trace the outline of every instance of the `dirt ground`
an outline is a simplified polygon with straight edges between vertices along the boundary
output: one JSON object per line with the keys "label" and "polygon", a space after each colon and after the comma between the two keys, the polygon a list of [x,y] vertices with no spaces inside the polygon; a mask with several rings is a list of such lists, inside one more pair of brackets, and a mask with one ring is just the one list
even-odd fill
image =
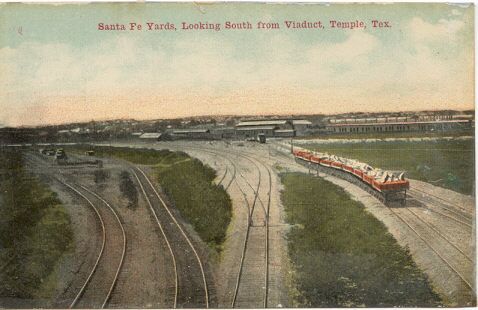
{"label": "dirt ground", "polygon": [[[407,208],[399,210],[388,209],[381,202],[359,187],[339,178],[324,174],[319,175],[324,178],[343,188],[355,199],[363,203],[367,210],[384,223],[390,232],[403,247],[407,247],[418,266],[428,275],[435,290],[440,294],[448,306],[469,306],[475,304],[475,298],[467,286],[453,269],[457,270],[474,288],[475,240],[474,224],[472,229],[432,211],[438,209],[438,200],[443,199],[457,204],[471,215],[474,223],[474,198],[444,189],[419,181],[411,180],[411,187],[424,191],[423,195],[428,197],[427,209],[420,203],[410,204],[409,209],[417,215],[413,215]],[[263,161],[274,171],[273,194],[275,201],[271,210],[271,265],[271,284],[270,297],[276,305],[287,306],[289,301],[287,293],[292,287],[285,287],[290,270],[287,256],[285,234],[287,227],[283,218],[283,209],[280,203],[280,182],[277,177],[278,172],[295,171],[309,173],[308,169],[294,162],[290,155],[290,147],[285,144],[274,143],[263,145],[245,142],[228,144],[223,142],[211,142],[207,144],[195,142],[162,142],[152,145],[156,148],[166,148],[184,150],[195,148],[190,154],[197,157],[213,167],[218,165],[217,161],[213,163],[210,156],[197,148],[208,148],[224,154],[234,160],[234,156],[226,153],[238,152]],[[228,191],[234,202],[234,215],[222,259],[217,270],[218,283],[225,283],[224,287],[218,289],[226,302],[229,291],[232,289],[231,276],[226,273],[236,263],[240,253],[239,248],[247,213],[243,213],[244,198],[233,186]],[[242,165],[236,160],[245,176],[251,168],[246,165]],[[443,239],[443,236],[466,255],[459,254],[456,249]],[[413,229],[407,226],[400,218],[406,219]],[[277,279],[281,288],[273,288]],[[452,268],[445,263],[443,259],[450,263]],[[416,231],[424,238],[417,237]],[[253,182],[254,175],[248,178]],[[280,274],[276,278],[272,273]],[[472,260],[467,261],[465,256]]]}
{"label": "dirt ground", "polygon": [[[322,177],[343,188],[355,199],[363,203],[367,210],[384,223],[400,245],[409,249],[416,263],[429,277],[435,290],[441,295],[447,305],[452,306],[468,306],[476,304],[476,299],[469,288],[450,266],[443,262],[443,258],[468,281],[475,288],[474,278],[476,261],[475,256],[475,245],[476,241],[475,228],[475,201],[474,197],[464,195],[423,182],[411,180],[411,189],[418,189],[422,191],[423,196],[427,197],[427,206],[431,209],[425,209],[422,204],[410,201],[406,208],[390,209],[385,207],[382,203],[362,189],[355,185],[341,179],[329,175],[321,174]],[[435,210],[441,210],[437,199],[443,199],[468,211],[474,227],[469,227],[454,221],[435,212],[429,212]],[[471,261],[467,259],[447,242],[444,242],[443,236],[458,247]],[[400,220],[397,215],[405,219],[424,239],[419,238],[414,231]],[[276,145],[276,149],[285,154],[290,147],[283,145]],[[294,170],[294,165],[286,165],[285,156],[281,155],[282,163],[288,169]],[[298,167],[302,172],[309,172],[305,167]],[[421,220],[417,220],[418,216]],[[434,248],[434,252],[430,247]]]}
{"label": "dirt ground", "polygon": [[[170,263],[168,259],[166,245],[157,232],[157,226],[153,221],[141,193],[137,192],[139,198],[137,206],[128,207],[128,201],[123,195],[119,188],[121,171],[129,171],[129,167],[115,161],[105,160],[102,170],[106,175],[104,180],[95,183],[95,172],[98,168],[85,167],[61,169],[61,175],[68,179],[91,189],[104,198],[119,214],[123,222],[127,239],[127,249],[123,267],[119,275],[117,283],[107,307],[128,308],[168,308],[172,306],[171,299]],[[59,268],[60,272],[57,298],[51,305],[55,307],[67,308],[90,272],[98,251],[100,241],[98,223],[93,212],[83,200],[49,177],[49,185],[58,195],[69,213],[74,231],[75,247],[74,253],[65,257]],[[45,166],[45,170],[36,172],[48,176],[57,171]]]}
{"label": "dirt ground", "polygon": [[[269,241],[269,276],[268,307],[293,306],[289,295],[294,288],[290,286],[289,275],[292,271],[287,252],[286,234],[287,230],[280,198],[281,185],[278,173],[289,171],[309,172],[307,168],[296,163],[290,155],[290,148],[286,144],[270,143],[265,145],[243,142],[238,143],[210,142],[159,142],[154,144],[134,143],[118,143],[117,146],[151,147],[159,149],[185,150],[192,156],[196,157],[216,170],[218,175],[216,182],[225,186],[233,202],[233,216],[221,256],[211,261],[217,293],[217,306],[226,308],[230,307],[236,284],[239,262],[242,252],[245,233],[247,226],[247,215],[254,196],[253,188],[258,180],[257,170],[246,160],[240,158],[239,154],[246,156],[258,163],[262,162],[272,172]],[[169,276],[164,272],[166,264],[164,244],[157,234],[151,233],[155,228],[141,195],[136,209],[127,207],[128,202],[119,189],[119,174],[123,171],[128,171],[128,167],[115,161],[104,161],[108,176],[103,183],[97,184],[94,179],[94,169],[84,170],[80,173],[71,170],[70,174],[86,186],[93,188],[116,208],[122,217],[127,232],[128,246],[124,270],[120,276],[116,290],[111,300],[111,307],[169,307],[167,299],[168,284],[163,280]],[[411,223],[412,217],[407,209],[391,211],[375,198],[359,187],[336,177],[320,174],[324,178],[345,189],[352,197],[365,205],[366,209],[385,224],[390,232],[403,247],[408,247],[416,263],[429,277],[435,289],[449,306],[468,306],[474,304],[474,297],[456,274],[425,241],[421,239],[397,217],[397,213],[408,218]],[[424,235],[428,234],[436,250],[462,273],[474,274],[475,258],[475,237],[474,198],[439,188],[427,183],[411,180],[411,186],[421,190],[429,199],[430,209],[438,207],[438,201],[456,202],[472,216],[473,230],[465,227],[422,207],[411,208],[423,221],[415,219],[412,225]],[[53,188],[64,202],[72,216],[77,244],[76,252],[62,264],[63,292],[58,294],[58,305],[65,305],[68,286],[74,287],[73,282],[92,259],[84,253],[93,253],[97,242],[95,234],[87,233],[95,229],[95,222],[86,207],[60,186],[52,184]],[[465,255],[472,258],[471,262],[462,262],[453,248],[446,244],[438,234],[429,229],[430,224],[453,243],[458,245]],[[258,196],[263,205],[268,196],[265,177]],[[267,171],[264,167],[260,169],[264,176]],[[249,287],[256,287],[258,283],[251,283]],[[263,278],[262,272],[256,277]],[[187,228],[193,234],[192,227]]]}

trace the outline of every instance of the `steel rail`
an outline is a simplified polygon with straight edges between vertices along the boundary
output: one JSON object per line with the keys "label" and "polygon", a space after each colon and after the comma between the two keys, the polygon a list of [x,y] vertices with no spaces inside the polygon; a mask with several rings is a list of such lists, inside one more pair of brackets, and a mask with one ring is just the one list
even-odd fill
{"label": "steel rail", "polygon": [[410,209],[411,208],[405,208],[428,227],[436,233],[443,239],[449,243],[452,246],[459,252],[469,261],[472,263],[473,263],[473,261],[470,257],[465,254],[463,250],[462,250],[451,241],[438,230],[435,226],[431,224],[426,221],[415,212]]}
{"label": "steel rail", "polygon": [[[452,202],[450,202],[443,198],[436,195],[422,190],[418,188],[415,187],[411,190],[415,191],[420,192],[432,197],[437,198],[437,199],[442,201],[442,204],[446,204],[451,207],[453,207],[468,215],[469,215],[473,216],[467,212],[467,210],[457,205]],[[456,212],[455,210],[454,212]]]}
{"label": "steel rail", "polygon": [[159,199],[170,216],[193,251],[195,255],[201,270],[202,277],[204,288],[206,304],[206,308],[209,308],[209,296],[207,283],[203,266],[202,262],[194,246],[172,213],[167,205],[161,197],[145,172],[139,167],[135,167],[144,177],[156,195],[158,199]]}
{"label": "steel rail", "polygon": [[[467,220],[472,221],[472,215],[465,212],[462,208],[455,205],[448,204],[438,200],[438,204],[433,204],[440,208],[444,209],[458,216]],[[419,193],[422,193],[428,196],[428,197],[432,197],[440,199],[439,197],[429,193],[422,191],[421,191],[414,188],[409,191],[409,195],[411,191],[412,195],[415,199],[428,204],[432,204],[434,203],[430,201],[426,201],[426,197],[419,197]],[[413,192],[417,192],[416,194],[414,193]]]}
{"label": "steel rail", "polygon": [[[254,192],[255,196],[251,212],[248,217],[249,221],[253,214],[256,201],[257,198],[262,206],[265,216],[265,261],[264,284],[264,289],[263,305],[265,309],[267,307],[268,297],[269,258],[269,212],[271,200],[272,177],[269,168],[261,161],[256,158],[250,156],[250,154],[245,155],[235,151],[229,151],[230,154],[234,154],[244,158],[251,162],[257,169],[259,176],[259,181],[256,190],[239,171],[240,175]],[[266,209],[259,195],[259,191],[261,183],[261,170],[255,161],[259,162],[267,171],[269,176],[268,204]],[[243,268],[243,264],[247,245],[250,228],[249,224],[246,231],[246,235],[241,258],[240,266],[233,298],[231,306],[234,308],[237,297],[241,277]],[[200,148],[187,146],[185,147],[195,148],[218,155],[217,150],[214,152],[207,148]],[[221,155],[232,163],[234,163],[229,159],[223,155]],[[225,150],[224,153],[228,153]]]}
{"label": "steel rail", "polygon": [[[196,149],[206,153],[215,154],[213,155],[218,156],[230,162],[234,169],[233,172],[233,174],[230,181],[229,181],[227,186],[225,187],[226,191],[230,186],[236,177],[236,169],[237,171],[235,164],[228,158],[218,153],[212,151],[206,150],[208,149],[192,146],[187,146],[184,148]],[[228,173],[228,168],[226,164],[226,174],[225,172],[221,180],[218,184],[219,185],[220,185],[226,176],[227,171]]]}
{"label": "steel rail", "polygon": [[[189,148],[198,149],[202,151],[212,153],[221,156],[229,161],[236,167],[230,159],[223,155],[219,155],[219,153],[228,153],[245,158],[255,166],[258,172],[259,180],[256,189],[251,185],[239,170],[239,174],[244,180],[254,193],[254,200],[248,216],[248,220],[249,224],[246,231],[241,259],[232,302],[230,307],[234,308],[236,302],[242,274],[244,264],[244,260],[249,238],[250,226],[252,216],[255,209],[255,205],[257,200],[261,203],[265,216],[265,254],[264,293],[263,302],[264,308],[267,307],[268,289],[268,280],[269,272],[268,274],[269,248],[268,237],[269,226],[268,221],[270,204],[271,182],[271,176],[270,171],[264,164],[264,163],[254,158],[236,151],[224,151],[212,150],[208,148],[202,148],[191,146],[184,146],[184,148]],[[259,191],[261,184],[261,170],[254,160],[258,161],[269,173],[269,183],[268,202],[267,211],[259,195]],[[245,193],[240,189],[243,194]]]}
{"label": "steel rail", "polygon": [[57,178],[59,182],[72,190],[76,193],[81,197],[85,199],[96,214],[101,224],[102,232],[102,243],[100,251],[93,267],[88,277],[84,283],[80,290],[68,308],[73,308],[77,303],[83,294],[92,277],[96,270],[100,260],[102,257],[104,251],[106,240],[106,231],[105,227],[104,222],[98,210],[90,200],[84,195],[79,191],[72,186],[62,181]]}
{"label": "steel rail", "polygon": [[[211,153],[222,157],[228,160],[236,170],[235,164],[226,156],[218,154],[221,153],[227,153],[242,157],[252,163],[256,168],[259,174],[259,181],[256,189],[251,185],[239,170],[239,174],[255,194],[253,203],[248,216],[249,225],[248,225],[242,252],[239,270],[231,306],[234,309],[236,301],[241,279],[245,254],[247,247],[250,228],[250,222],[255,208],[256,200],[260,202],[265,215],[265,263],[266,267],[264,276],[265,280],[263,303],[264,307],[267,307],[268,287],[268,276],[269,246],[268,239],[269,225],[268,221],[270,204],[270,196],[272,184],[270,171],[263,162],[255,158],[248,156],[251,154],[244,155],[237,151],[224,151],[214,150],[207,148],[186,145],[181,148],[199,149],[201,151]],[[264,204],[259,196],[259,191],[261,183],[261,170],[254,160],[258,161],[268,171],[269,177],[269,183],[268,202],[267,211]],[[243,194],[245,193],[240,189]]]}
{"label": "steel rail", "polygon": [[461,273],[454,268],[433,246],[419,233],[401,216],[392,208],[391,208],[387,206],[387,207],[391,212],[411,229],[428,247],[459,277],[469,288],[472,292],[474,292],[473,287],[464,277]]}
{"label": "steel rail", "polygon": [[228,171],[228,168],[227,165],[224,173],[222,177],[218,183],[218,185],[221,185],[226,176]]}
{"label": "steel rail", "polygon": [[[241,254],[241,258],[239,264],[239,269],[237,274],[235,286],[233,296],[231,303],[231,308],[234,308],[236,302],[242,274],[245,256],[246,251],[248,243],[250,229],[251,217],[251,207],[247,198],[247,195],[242,188],[237,180],[236,176],[237,167],[231,159],[224,155],[209,149],[202,148],[191,146],[187,146],[183,148],[199,149],[201,152],[210,153],[221,157],[226,160],[230,162],[234,169],[234,173],[233,177],[230,182],[226,188],[228,188],[234,180],[236,184],[243,197],[248,209],[247,216],[247,226],[243,244]],[[253,206],[256,204],[258,196],[258,190],[255,190],[245,177],[239,169],[239,174],[246,184],[251,188],[254,195]],[[260,177],[259,179],[258,188],[260,185]]]}
{"label": "steel rail", "polygon": [[83,189],[91,194],[104,203],[111,211],[114,215],[122,232],[123,240],[123,247],[120,261],[111,286],[103,303],[101,307],[102,308],[104,308],[108,302],[111,296],[113,290],[115,286],[125,258],[127,242],[126,235],[123,224],[122,223],[119,216],[112,206],[104,199],[96,193],[81,185],[78,185]]}
{"label": "steel rail", "polygon": [[267,308],[268,304],[268,300],[269,280],[268,282],[269,274],[269,214],[271,201],[272,183],[272,178],[270,169],[261,160],[254,158],[267,170],[269,178],[269,184],[268,199],[266,217],[266,231],[265,246],[266,250],[265,263],[266,267],[265,276],[265,281],[264,302],[264,308]]}
{"label": "steel rail", "polygon": [[[269,280],[268,282],[269,272],[269,213],[271,201],[272,182],[272,178],[270,170],[267,166],[262,160],[255,158],[253,154],[247,152],[243,152],[249,155],[242,154],[241,156],[246,157],[252,162],[254,160],[258,162],[265,168],[268,173],[269,179],[269,185],[268,198],[267,209],[263,208],[266,216],[265,223],[266,227],[265,228],[265,267],[266,265],[264,279],[265,286],[263,302],[264,308],[267,308],[268,300],[268,286]],[[259,167],[254,163],[257,168],[260,171]],[[239,155],[240,153],[235,152]]]}
{"label": "steel rail", "polygon": [[[433,209],[434,208],[431,208],[427,205],[432,205],[431,203],[425,200],[420,199],[413,195],[409,194],[407,194],[408,196],[417,201],[421,203],[426,209],[430,211],[438,214],[444,217],[446,217],[458,223],[468,226],[469,228],[473,228],[473,225],[470,224],[452,216]],[[447,210],[449,209],[444,208]]]}
{"label": "steel rail", "polygon": [[[252,188],[254,195],[253,203],[250,209],[248,201],[247,196],[243,190],[240,187],[237,181],[236,182],[240,190],[243,194],[245,200],[248,206],[248,223],[244,240],[239,268],[238,273],[236,279],[236,283],[232,301],[231,303],[231,307],[234,308],[236,302],[243,270],[245,257],[248,243],[253,211],[256,203],[259,193],[259,189],[261,182],[261,175],[259,170],[259,178],[256,191]],[[243,178],[246,183],[250,186],[249,182],[247,180],[239,170],[239,175]]]}
{"label": "steel rail", "polygon": [[178,276],[176,260],[174,253],[173,253],[171,245],[166,235],[157,215],[145,190],[142,183],[139,178],[134,169],[131,169],[136,179],[139,184],[145,198],[156,221],[164,238],[172,258],[174,270],[175,278],[175,288],[174,299],[173,308],[177,308],[177,304],[178,288],[179,288],[178,281]]}

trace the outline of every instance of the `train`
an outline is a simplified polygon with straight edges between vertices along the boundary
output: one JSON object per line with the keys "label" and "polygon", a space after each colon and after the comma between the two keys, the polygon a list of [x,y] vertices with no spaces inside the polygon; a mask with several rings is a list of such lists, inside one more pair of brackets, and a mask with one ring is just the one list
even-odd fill
{"label": "train", "polygon": [[405,172],[401,171],[388,171],[371,167],[370,165],[354,160],[324,153],[316,152],[299,148],[291,150],[296,160],[301,161],[310,167],[314,166],[323,171],[341,177],[359,185],[365,189],[385,203],[397,201],[405,205],[406,201],[406,192],[410,187],[409,182],[405,177]]}

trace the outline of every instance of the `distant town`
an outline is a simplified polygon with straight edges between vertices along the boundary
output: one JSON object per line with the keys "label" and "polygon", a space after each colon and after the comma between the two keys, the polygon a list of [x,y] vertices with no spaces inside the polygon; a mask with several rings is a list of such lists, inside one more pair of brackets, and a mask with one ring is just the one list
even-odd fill
{"label": "distant town", "polygon": [[44,142],[71,142],[117,140],[155,140],[159,141],[182,140],[219,140],[223,139],[238,140],[256,139],[259,134],[268,138],[282,138],[331,136],[343,134],[354,135],[390,133],[417,132],[450,132],[471,131],[474,127],[474,110],[461,111],[447,110],[440,111],[403,112],[385,113],[351,113],[335,115],[294,115],[250,117],[244,116],[211,116],[170,119],[143,120],[123,119],[31,127],[6,127],[0,128],[0,143]]}

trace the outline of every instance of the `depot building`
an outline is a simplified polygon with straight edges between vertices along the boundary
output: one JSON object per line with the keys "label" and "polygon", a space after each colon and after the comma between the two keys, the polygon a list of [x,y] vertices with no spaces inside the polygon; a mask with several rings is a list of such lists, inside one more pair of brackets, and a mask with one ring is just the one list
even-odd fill
{"label": "depot building", "polygon": [[305,120],[250,120],[239,122],[235,127],[236,138],[240,139],[255,138],[259,134],[263,134],[267,137],[293,137],[297,135],[303,135],[310,126],[312,122]]}

